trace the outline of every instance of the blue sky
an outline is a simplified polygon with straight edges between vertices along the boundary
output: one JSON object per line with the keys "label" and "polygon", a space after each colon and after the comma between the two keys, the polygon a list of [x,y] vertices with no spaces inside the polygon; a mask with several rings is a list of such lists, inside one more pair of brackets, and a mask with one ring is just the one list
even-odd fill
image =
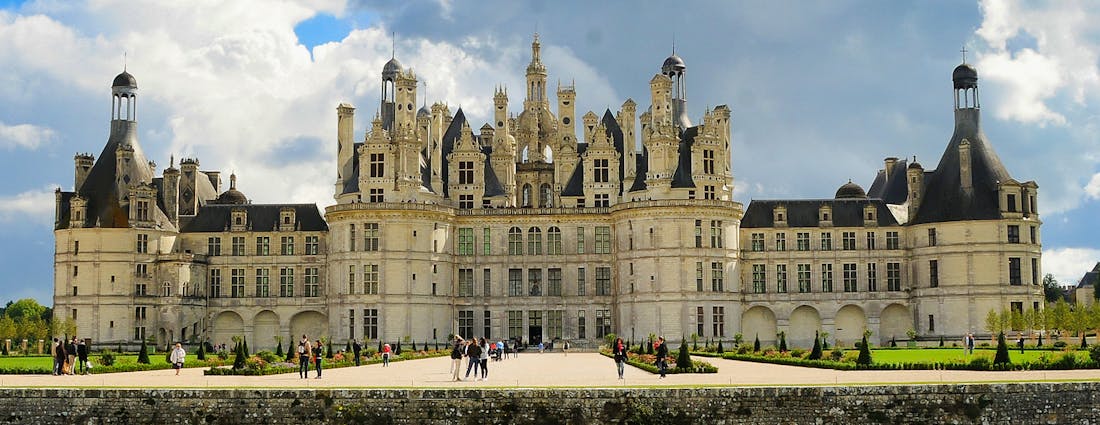
{"label": "blue sky", "polygon": [[627,97],[647,106],[649,81],[674,44],[688,66],[689,113],[697,121],[708,107],[726,104],[732,108],[733,162],[737,200],[830,197],[848,178],[866,187],[886,156],[915,157],[929,169],[937,162],[953,130],[950,75],[964,48],[979,71],[985,133],[1015,179],[1039,183],[1045,269],[1064,282],[1075,280],[1100,258],[1100,108],[1100,35],[1091,27],[1100,17],[1100,6],[1090,2],[958,1],[883,2],[879,1],[659,2],[376,1],[187,2],[0,0],[0,195],[0,268],[0,299],[30,297],[51,304],[53,188],[72,189],[74,152],[99,153],[107,137],[110,81],[123,67],[123,53],[140,86],[138,108],[141,144],[150,158],[165,168],[171,155],[199,157],[203,168],[238,173],[240,189],[255,202],[332,202],[335,154],[335,104],[346,101],[357,105],[356,134],[361,137],[377,108],[380,69],[392,52],[427,85],[427,99],[462,108],[474,122],[487,120],[494,85],[512,86],[511,110],[518,111],[532,32],[540,33],[551,81],[576,82],[578,111],[617,109]]}

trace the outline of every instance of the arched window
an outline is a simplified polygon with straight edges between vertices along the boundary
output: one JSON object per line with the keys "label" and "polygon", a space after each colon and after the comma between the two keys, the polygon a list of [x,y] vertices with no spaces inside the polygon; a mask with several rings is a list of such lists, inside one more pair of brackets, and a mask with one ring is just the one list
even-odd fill
{"label": "arched window", "polygon": [[509,255],[523,255],[523,241],[521,228],[516,227],[509,228],[508,237],[508,251]]}
{"label": "arched window", "polygon": [[540,190],[539,207],[553,207],[553,203],[552,198],[551,189],[549,184],[544,183],[540,186]]}
{"label": "arched window", "polygon": [[528,255],[542,255],[542,236],[541,229],[537,227],[531,227],[528,232]]}
{"label": "arched window", "polygon": [[162,286],[162,296],[166,297],[171,296],[171,288],[172,290],[171,282],[167,281],[165,281]]}
{"label": "arched window", "polygon": [[547,253],[551,255],[558,255],[562,254],[562,245],[561,230],[555,226],[549,228],[547,233],[548,239]]}
{"label": "arched window", "polygon": [[530,184],[524,184],[522,189],[522,193],[521,206],[524,207],[532,207],[531,197],[531,193],[532,189]]}

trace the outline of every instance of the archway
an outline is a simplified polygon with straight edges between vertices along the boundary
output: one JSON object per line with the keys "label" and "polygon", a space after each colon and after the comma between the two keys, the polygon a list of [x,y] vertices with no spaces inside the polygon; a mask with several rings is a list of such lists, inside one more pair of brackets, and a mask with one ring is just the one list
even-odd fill
{"label": "archway", "polygon": [[223,311],[214,317],[212,337],[211,343],[215,345],[224,344],[229,347],[233,346],[232,338],[235,336],[243,336],[244,332],[244,322],[242,318],[238,313],[231,311]]}
{"label": "archway", "polygon": [[820,313],[814,308],[807,305],[802,305],[792,311],[789,321],[789,331],[787,335],[787,339],[788,347],[810,348],[813,346],[815,334],[821,330],[821,322]]}
{"label": "archway", "polygon": [[279,318],[275,313],[269,310],[264,310],[257,314],[253,320],[253,334],[249,341],[250,348],[254,351],[265,350],[275,350],[276,341],[274,337],[279,335]]}
{"label": "archway", "polygon": [[913,321],[908,308],[900,304],[891,304],[882,311],[880,318],[879,335],[880,344],[884,344],[892,338],[904,339],[908,330],[913,329]]}
{"label": "archway", "polygon": [[291,332],[296,342],[304,333],[312,341],[316,341],[318,338],[329,337],[327,317],[323,314],[315,311],[304,311],[298,313],[291,318],[290,325]]}
{"label": "archway", "polygon": [[838,311],[835,319],[836,333],[836,340],[839,345],[841,343],[847,346],[854,346],[854,343],[860,341],[867,326],[866,316],[862,308],[855,305],[846,305]]}
{"label": "archway", "polygon": [[760,306],[755,306],[745,311],[742,315],[742,333],[745,339],[750,341],[759,336],[762,345],[774,345],[776,342],[777,329],[775,313],[766,307]]}

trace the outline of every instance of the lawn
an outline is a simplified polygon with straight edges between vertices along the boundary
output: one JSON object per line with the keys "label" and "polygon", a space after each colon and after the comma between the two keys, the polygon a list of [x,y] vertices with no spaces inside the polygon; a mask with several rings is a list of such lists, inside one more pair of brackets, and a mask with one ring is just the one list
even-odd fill
{"label": "lawn", "polygon": [[[0,371],[9,370],[27,371],[31,370],[46,373],[52,372],[53,363],[51,357],[47,356],[0,356]],[[134,354],[115,354],[115,367],[125,370],[127,365],[136,365],[138,356]],[[164,352],[149,355],[150,364],[156,366],[162,364],[167,367]],[[189,353],[185,367],[206,367],[205,363],[196,361],[195,356]],[[88,357],[93,364],[93,370],[104,367],[99,362],[99,354],[94,353]]]}
{"label": "lawn", "polygon": [[[950,362],[965,363],[975,356],[994,357],[996,349],[992,348],[984,349],[975,349],[974,355],[966,355],[962,348],[954,349],[921,349],[872,349],[872,359],[874,363],[884,364],[897,363],[943,363]],[[1026,362],[1036,362],[1045,354],[1048,358],[1061,355],[1062,351],[1039,350],[1025,350],[1022,354],[1017,350],[1009,350],[1010,360],[1015,363]],[[1075,351],[1078,359],[1084,361],[1089,360],[1088,351]],[[859,350],[846,350],[857,352]]]}

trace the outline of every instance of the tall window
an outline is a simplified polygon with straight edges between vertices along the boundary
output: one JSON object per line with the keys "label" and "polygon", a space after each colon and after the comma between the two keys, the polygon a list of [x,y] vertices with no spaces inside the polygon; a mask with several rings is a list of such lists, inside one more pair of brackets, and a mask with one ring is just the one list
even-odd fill
{"label": "tall window", "polygon": [[270,297],[270,278],[269,269],[265,268],[256,268],[256,297]]}
{"label": "tall window", "polygon": [[713,306],[712,309],[712,324],[713,332],[714,336],[719,337],[724,336],[724,307],[720,306]]}
{"label": "tall window", "polygon": [[855,232],[850,232],[844,231],[846,232],[842,232],[842,244],[844,250],[856,250],[856,241]]}
{"label": "tall window", "polygon": [[474,184],[474,161],[458,161],[458,175],[459,179],[458,183],[464,185]]}
{"label": "tall window", "polygon": [[901,291],[901,282],[900,263],[887,263],[887,281],[888,291]]}
{"label": "tall window", "polygon": [[356,231],[355,224],[349,224],[349,251],[356,251]]}
{"label": "tall window", "polygon": [[547,336],[552,340],[562,338],[563,330],[563,310],[551,310],[547,312],[547,324],[548,332]]}
{"label": "tall window", "polygon": [[785,264],[776,265],[777,274],[776,272],[777,282],[777,293],[786,293],[788,284],[787,265]]}
{"label": "tall window", "polygon": [[776,251],[786,251],[786,233],[777,233],[775,237]]}
{"label": "tall window", "polygon": [[363,338],[369,340],[378,338],[378,309],[363,309],[363,327]]}
{"label": "tall window", "polygon": [[608,334],[612,333],[612,327],[611,310],[596,310],[597,329],[597,333],[596,337],[601,338]]}
{"label": "tall window", "polygon": [[464,256],[470,256],[474,254],[474,243],[473,228],[459,228],[458,231],[457,255]]}
{"label": "tall window", "polygon": [[857,265],[853,263],[843,264],[843,278],[844,292],[857,292],[857,271],[856,269]]}
{"label": "tall window", "polygon": [[[209,280],[210,290],[209,296],[212,298],[216,298],[221,297],[221,269],[210,269],[210,276]],[[140,295],[144,295],[144,290],[143,293]]]}
{"label": "tall window", "polygon": [[491,255],[491,229],[488,227],[484,227],[483,230],[482,247],[483,255]]}
{"label": "tall window", "polygon": [[508,339],[522,338],[524,334],[522,329],[523,325],[523,311],[513,311],[507,311],[508,329]]}
{"label": "tall window", "polygon": [[149,236],[146,234],[138,234],[136,237],[136,253],[149,253]]}
{"label": "tall window", "polygon": [[380,247],[380,227],[379,223],[364,223],[363,227],[364,235],[364,245],[363,249],[366,251],[379,251]]}
{"label": "tall window", "polygon": [[471,194],[461,194],[457,197],[459,197],[459,209],[474,209],[474,196]]}
{"label": "tall window", "polygon": [[1021,262],[1021,258],[1009,258],[1009,279],[1011,285],[1022,285]]}
{"label": "tall window", "polygon": [[536,227],[531,227],[528,232],[528,255],[542,255],[542,233],[540,228]]}
{"label": "tall window", "polygon": [[711,246],[715,248],[722,248],[723,246],[722,221],[717,220],[713,220],[710,222],[711,242]]}
{"label": "tall window", "polygon": [[596,267],[596,296],[602,296],[611,295],[611,267]]}
{"label": "tall window", "polygon": [[711,274],[712,292],[724,292],[724,264],[721,262],[711,262]]}
{"label": "tall window", "polygon": [[1037,226],[1030,226],[1030,243],[1032,244],[1036,244],[1038,243],[1037,232]]}
{"label": "tall window", "polygon": [[468,269],[464,268],[458,270],[458,287],[457,293],[459,297],[471,297],[474,295],[473,284],[473,269]]}
{"label": "tall window", "polygon": [[877,263],[868,263],[866,275],[867,275],[867,290],[871,292],[877,292]]}
{"label": "tall window", "polygon": [[280,297],[294,297],[294,269],[292,268],[282,267],[284,268],[280,268]]}
{"label": "tall window", "polygon": [[244,297],[245,295],[244,287],[245,277],[244,269],[234,268],[236,269],[231,269],[231,297],[236,298]]}
{"label": "tall window", "polygon": [[562,255],[562,239],[561,230],[557,227],[550,227],[547,232],[548,242],[547,253],[551,255]]}
{"label": "tall window", "polygon": [[513,227],[509,229],[508,238],[508,251],[509,255],[523,255],[523,240],[521,228]]}
{"label": "tall window", "polygon": [[347,294],[355,294],[356,278],[356,265],[348,265],[348,277]]}
{"label": "tall window", "polygon": [[938,287],[939,282],[938,275],[938,260],[929,260],[929,275],[930,287]]}
{"label": "tall window", "polygon": [[509,269],[508,274],[508,296],[521,296],[524,294],[522,280],[522,269]]}
{"label": "tall window", "polygon": [[581,339],[585,339],[586,337],[585,310],[578,310],[577,314],[577,318],[578,338]]}
{"label": "tall window", "polygon": [[823,232],[821,235],[821,250],[826,251],[832,250],[832,242],[831,233]]}
{"label": "tall window", "polygon": [[232,243],[231,248],[233,256],[241,256],[245,255],[245,238],[242,236],[236,236],[232,238]]}
{"label": "tall window", "polygon": [[282,236],[281,239],[281,250],[280,248],[281,255],[294,255],[294,238],[291,236]]}
{"label": "tall window", "polygon": [[550,185],[545,183],[540,186],[539,195],[539,206],[544,208],[549,207],[553,207],[553,199]]}
{"label": "tall window", "polygon": [[761,264],[752,264],[752,272],[753,292],[758,294],[766,292],[766,274],[765,265]]}
{"label": "tall window", "polygon": [[900,248],[900,243],[899,232],[895,231],[886,231],[886,249],[891,250],[895,250]]}
{"label": "tall window", "polygon": [[315,267],[308,267],[304,269],[304,296],[309,297],[319,297],[319,269]]}
{"label": "tall window", "polygon": [[694,234],[695,238],[695,247],[698,248],[702,247],[702,220],[695,220]]}
{"label": "tall window", "polygon": [[256,255],[263,256],[270,255],[270,237],[266,236],[256,237]]}
{"label": "tall window", "polygon": [[764,233],[751,233],[751,250],[756,252],[760,252],[764,251]]}
{"label": "tall window", "polygon": [[605,183],[609,182],[609,159],[594,159],[594,167],[593,174],[594,182],[599,183]]}
{"label": "tall window", "polygon": [[577,274],[577,296],[584,296],[586,293],[586,271],[584,267],[579,267]]}
{"label": "tall window", "polygon": [[597,226],[595,229],[595,254],[607,254],[611,252],[611,248],[610,227],[606,226]]}
{"label": "tall window", "polygon": [[715,186],[711,185],[704,185],[703,189],[704,199],[711,200],[716,199]]}
{"label": "tall window", "polygon": [[696,323],[696,335],[701,337],[705,335],[705,310],[703,306],[696,306],[696,315],[695,319]]}
{"label": "tall window", "polygon": [[458,315],[459,327],[459,335],[465,338],[471,338],[473,334],[474,311],[470,310],[460,310]]}
{"label": "tall window", "polygon": [[577,227],[577,254],[585,254],[585,248],[584,227]]}
{"label": "tall window", "polygon": [[548,268],[547,293],[548,296],[562,296],[562,272],[560,268]]}
{"label": "tall window", "polygon": [[876,236],[875,232],[868,231],[870,232],[866,232],[866,249],[871,250],[876,249]]}
{"label": "tall window", "polygon": [[703,170],[704,174],[714,174],[715,150],[705,149],[703,152]]}
{"label": "tall window", "polygon": [[821,267],[822,291],[825,292],[833,292],[833,269],[832,264],[822,264]]}
{"label": "tall window", "polygon": [[149,201],[145,200],[138,200],[136,203],[136,221],[149,221]]}
{"label": "tall window", "polygon": [[1007,225],[1007,235],[1009,243],[1020,243],[1020,238],[1019,231],[1020,229],[1018,225]]}
{"label": "tall window", "polygon": [[811,292],[811,273],[810,264],[797,264],[798,270],[798,276],[799,293],[807,293]]}
{"label": "tall window", "polygon": [[798,232],[796,236],[797,236],[797,251],[810,251],[810,232]]}
{"label": "tall window", "polygon": [[384,177],[384,153],[370,153],[369,156],[369,173],[370,177],[378,178],[379,177]]}
{"label": "tall window", "polygon": [[528,295],[533,296],[542,296],[542,269],[528,269]]}
{"label": "tall window", "polygon": [[704,262],[696,262],[696,281],[697,291],[702,292],[704,289]]}
{"label": "tall window", "polygon": [[487,268],[483,268],[483,296],[487,297],[491,296],[491,269]]}
{"label": "tall window", "polygon": [[379,295],[380,277],[380,272],[379,274],[380,266],[377,264],[367,264],[363,266],[363,288],[364,294],[371,295]]}
{"label": "tall window", "polygon": [[319,252],[319,236],[305,236],[305,245],[306,255],[317,255]]}
{"label": "tall window", "polygon": [[208,246],[207,255],[212,256],[220,256],[221,252],[220,247],[221,249],[221,237],[208,237]]}
{"label": "tall window", "polygon": [[379,202],[379,203],[384,201],[384,189],[380,188],[370,188],[368,194],[368,202],[373,202],[371,203]]}
{"label": "tall window", "polygon": [[936,246],[937,244],[937,234],[936,229],[932,228],[931,228],[927,230],[928,240],[928,246]]}
{"label": "tall window", "polygon": [[483,310],[483,331],[482,336],[487,339],[491,339],[491,315],[489,310]]}
{"label": "tall window", "polygon": [[1031,285],[1037,285],[1040,283],[1038,278],[1039,272],[1039,266],[1038,259],[1032,257],[1031,262]]}

